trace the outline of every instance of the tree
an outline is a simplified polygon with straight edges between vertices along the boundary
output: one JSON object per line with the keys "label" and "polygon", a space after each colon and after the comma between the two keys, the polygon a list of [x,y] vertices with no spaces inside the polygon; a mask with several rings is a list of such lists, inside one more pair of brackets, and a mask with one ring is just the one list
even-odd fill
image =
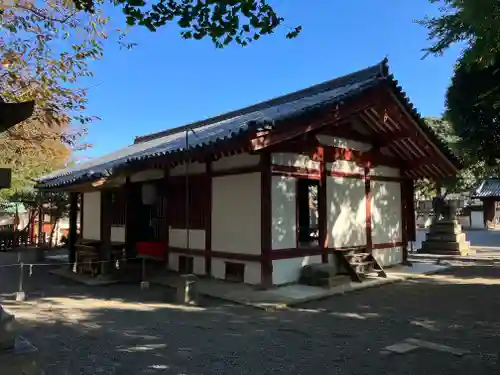
{"label": "tree", "polygon": [[[148,8],[146,0],[108,0],[115,5],[121,7],[129,25],[141,25],[152,31],[169,23],[176,21],[181,30],[181,36],[186,39],[197,39],[210,38],[219,49],[234,42],[235,43],[244,46],[264,35],[272,34],[284,21],[283,17],[278,16],[273,7],[265,0],[156,0]],[[99,9],[103,1],[93,0],[73,0],[77,8],[92,13]],[[287,38],[295,38],[301,31],[302,27],[298,26],[290,29],[286,35]]]}
{"label": "tree", "polygon": [[456,133],[463,141],[463,145],[468,152],[477,159],[484,159],[487,165],[496,165],[500,155],[500,54],[498,54],[497,63],[487,66],[477,63],[468,64],[462,61],[458,63],[450,86],[447,91],[446,98],[446,115],[453,125]]}
{"label": "tree", "polygon": [[[467,192],[476,186],[482,179],[495,172],[498,168],[489,166],[480,158],[476,157],[474,152],[469,152],[464,146],[464,139],[456,131],[455,124],[448,118],[444,118],[426,117],[425,121],[445,144],[455,153],[460,154],[465,166],[456,176],[443,179],[440,183],[449,193],[456,193]],[[435,182],[427,179],[416,181],[416,189],[422,197],[430,198],[436,194],[435,187]]]}
{"label": "tree", "polygon": [[100,11],[89,13],[78,11],[69,0],[11,0],[0,5],[0,89],[0,94],[5,100],[13,102],[32,100],[36,101],[35,111],[32,117],[0,136],[0,163],[13,166],[13,189],[0,191],[0,198],[6,199],[17,191],[28,190],[34,185],[32,179],[50,171],[63,166],[68,162],[71,150],[80,146],[79,139],[86,131],[86,126],[96,118],[86,114],[87,89],[78,86],[83,77],[93,76],[88,63],[102,57],[103,53],[102,41],[107,38],[106,27],[108,20]]}
{"label": "tree", "polygon": [[429,39],[434,43],[424,51],[431,54],[441,54],[452,45],[458,42],[466,42],[469,50],[465,57],[464,63],[479,63],[485,65],[493,64],[500,50],[500,2],[496,0],[428,0],[432,3],[442,3],[440,16],[434,17],[429,17],[417,22],[429,29]]}

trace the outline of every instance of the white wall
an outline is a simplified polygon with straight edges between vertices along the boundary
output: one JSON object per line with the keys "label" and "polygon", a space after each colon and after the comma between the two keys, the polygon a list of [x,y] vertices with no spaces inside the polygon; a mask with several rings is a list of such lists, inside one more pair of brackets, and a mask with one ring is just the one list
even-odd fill
{"label": "white wall", "polygon": [[364,181],[360,179],[337,177],[327,177],[327,223],[328,247],[362,246],[366,244],[366,217],[365,190]]}
{"label": "white wall", "polygon": [[355,162],[351,161],[343,160],[337,160],[331,163],[326,163],[326,169],[329,171],[335,171],[339,172],[350,173],[363,174],[364,172],[364,168],[360,166],[358,166]]}
{"label": "white wall", "polygon": [[[187,248],[187,236],[186,229],[177,229],[169,228],[169,246],[172,247],[183,248]],[[205,249],[205,230],[195,229],[189,229],[189,249]]]}
{"label": "white wall", "polygon": [[303,155],[292,153],[273,153],[271,156],[271,163],[275,165],[287,166],[291,166],[304,169],[316,170],[320,168],[320,163],[311,159],[308,155]]}
{"label": "white wall", "polygon": [[101,226],[101,191],[96,191],[94,192],[90,192],[84,193],[83,204],[83,239],[92,240],[100,240]]}
{"label": "white wall", "polygon": [[247,262],[217,258],[212,258],[212,275],[214,278],[221,279],[225,279],[225,262],[237,263],[241,263],[245,264],[244,283],[255,285],[261,284],[261,266],[259,262]]}
{"label": "white wall", "polygon": [[278,285],[297,282],[299,280],[301,268],[306,265],[311,264],[318,264],[322,263],[321,255],[315,255],[313,256],[307,256],[296,258],[286,259],[280,260],[276,260],[272,261],[273,267],[272,281],[274,285]]}
{"label": "white wall", "polygon": [[296,248],[296,187],[297,179],[292,177],[276,176],[272,176],[271,198],[272,202],[272,249]]}
{"label": "white wall", "polygon": [[243,154],[238,154],[222,158],[213,162],[212,163],[212,170],[216,171],[225,170],[233,168],[252,166],[259,164],[260,160],[260,155],[253,155],[246,153],[241,153]]}
{"label": "white wall", "polygon": [[369,150],[373,147],[370,144],[352,140],[343,138],[326,135],[321,135],[321,134],[316,137],[319,143],[326,146],[336,147],[350,149],[364,152]]}
{"label": "white wall", "polygon": [[383,267],[392,265],[401,264],[403,260],[403,247],[392,247],[394,248],[380,249],[374,249],[373,252],[374,257],[376,258]]}
{"label": "white wall", "polygon": [[121,242],[125,243],[125,226],[121,225],[122,226],[114,225],[111,228],[111,242]]}
{"label": "white wall", "polygon": [[371,181],[371,191],[372,199],[371,203],[372,219],[372,238],[373,244],[377,244],[395,242],[400,242],[402,239],[402,232],[401,221],[402,217],[401,202],[401,184],[397,182],[375,181]]}
{"label": "white wall", "polygon": [[223,176],[212,178],[212,202],[211,225],[212,229],[211,240],[211,250],[245,254],[261,254],[261,173],[253,173]]}

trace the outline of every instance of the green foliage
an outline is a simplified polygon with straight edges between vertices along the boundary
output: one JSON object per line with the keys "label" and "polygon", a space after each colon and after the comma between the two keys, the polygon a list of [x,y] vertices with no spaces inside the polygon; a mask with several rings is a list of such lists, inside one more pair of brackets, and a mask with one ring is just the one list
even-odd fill
{"label": "green foliage", "polygon": [[[435,118],[428,117],[424,120],[444,142],[456,153],[461,155],[465,165],[456,177],[444,179],[440,181],[442,185],[448,192],[453,193],[467,192],[476,186],[481,180],[490,175],[499,172],[500,168],[493,166],[488,166],[475,152],[467,150],[464,146],[464,141],[456,131],[456,126],[447,119]],[[427,179],[416,181],[416,190],[424,197],[430,198],[435,195],[436,191],[435,182]]]}
{"label": "green foliage", "polygon": [[31,118],[0,135],[0,164],[13,167],[13,185],[11,189],[0,190],[0,201],[5,200],[16,193],[31,189],[33,185],[32,179],[67,164],[72,149],[80,146],[79,141],[80,137],[85,134],[87,125],[96,118],[86,114],[87,88],[78,86],[82,78],[93,76],[89,63],[103,56],[103,41],[107,38],[106,27],[108,20],[100,11],[91,14],[78,11],[69,0],[11,0],[0,5],[0,94],[6,101],[15,102],[36,100],[35,112]]}
{"label": "green foliage", "polygon": [[496,0],[428,0],[432,3],[438,3],[442,4],[440,15],[436,17],[429,17],[417,22],[429,29],[429,39],[433,44],[424,51],[431,54],[441,54],[452,45],[458,42],[466,42],[469,47],[469,51],[466,55],[464,62],[468,64],[471,63],[479,63],[485,65],[489,65],[493,63],[496,56],[500,51],[500,1]]}
{"label": "green foliage", "polygon": [[[181,36],[186,39],[192,39],[199,40],[209,37],[218,48],[234,43],[245,46],[265,35],[273,33],[285,20],[275,12],[273,7],[265,0],[157,0],[149,7],[145,0],[109,0],[117,6],[121,6],[128,25],[141,25],[152,31],[175,21],[181,30]],[[99,9],[97,2],[93,0],[73,0],[77,8],[91,13]],[[301,27],[297,26],[288,31],[286,37],[290,39],[296,37],[301,31]]]}
{"label": "green foliage", "polygon": [[469,154],[479,160],[484,159],[489,166],[497,166],[500,156],[500,52],[496,59],[497,63],[487,66],[477,63],[466,64],[463,60],[458,63],[450,86],[447,91],[446,98],[446,116],[451,122],[457,135],[463,140],[462,145]]}

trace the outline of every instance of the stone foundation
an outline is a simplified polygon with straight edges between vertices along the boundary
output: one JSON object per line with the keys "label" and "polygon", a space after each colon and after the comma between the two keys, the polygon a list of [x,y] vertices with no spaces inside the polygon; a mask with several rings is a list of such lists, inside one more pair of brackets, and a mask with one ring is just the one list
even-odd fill
{"label": "stone foundation", "polygon": [[474,254],[476,252],[470,249],[470,242],[466,240],[466,236],[457,220],[442,220],[433,223],[429,229],[429,231],[426,235],[426,239],[423,243],[420,252],[425,253],[447,255],[461,255],[461,256]]}

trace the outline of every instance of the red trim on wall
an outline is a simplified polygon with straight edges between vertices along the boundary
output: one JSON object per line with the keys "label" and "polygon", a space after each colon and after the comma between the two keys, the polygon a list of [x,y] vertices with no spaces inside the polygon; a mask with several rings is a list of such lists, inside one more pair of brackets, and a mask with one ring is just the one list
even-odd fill
{"label": "red trim on wall", "polygon": [[397,247],[401,247],[405,245],[404,241],[399,241],[401,242],[394,242],[386,243],[374,244],[372,245],[372,249],[384,249]]}
{"label": "red trim on wall", "polygon": [[[339,251],[353,251],[351,250],[364,251],[367,246],[346,246],[344,247],[329,248],[325,249],[318,247],[291,248],[272,250],[269,255],[268,261],[298,258],[308,256],[321,255],[325,253],[330,254]],[[258,262],[262,264],[263,259],[262,255],[233,253],[222,251],[211,250],[212,259],[226,259],[247,262]],[[207,254],[205,250],[197,249],[189,249],[173,247],[169,247],[169,252],[177,254],[203,257]],[[373,244],[373,249],[387,249],[402,246],[402,242],[393,242],[389,243]]]}
{"label": "red trim on wall", "polygon": [[271,171],[273,175],[281,175],[289,177],[303,178],[308,179],[315,180],[319,180],[321,171],[318,169],[306,169],[293,166],[271,165]]}
{"label": "red trim on wall", "polygon": [[[304,256],[311,256],[327,254],[332,254],[339,251],[366,251],[367,247],[365,246],[345,246],[343,247],[327,248],[325,249],[321,247],[307,247],[297,248],[277,249],[272,251],[272,260],[279,260],[303,257]],[[388,243],[383,243],[371,245],[373,249],[385,249],[403,246],[401,242],[392,242]]]}
{"label": "red trim on wall", "polygon": [[271,257],[272,241],[272,221],[271,198],[271,185],[272,181],[271,168],[271,156],[269,153],[261,154],[261,257],[261,282],[263,286],[272,286],[272,261]]}
{"label": "red trim on wall", "polygon": [[[305,178],[315,180],[321,180],[321,169],[306,169],[293,166],[271,165],[272,175],[283,175],[289,177],[301,178]],[[327,170],[325,166],[325,172],[327,176],[348,178],[361,179],[365,179],[365,174],[363,173],[348,172]],[[370,175],[370,179],[374,181],[401,182],[407,181],[410,179],[403,177],[380,176],[376,176]]]}
{"label": "red trim on wall", "polygon": [[207,210],[206,209],[205,232],[205,273],[208,277],[212,275],[212,255],[211,244],[212,222],[212,176],[212,163],[207,161],[206,165],[206,169],[208,174],[207,179],[207,188],[205,197]]}
{"label": "red trim on wall", "polygon": [[365,200],[366,222],[366,252],[371,253],[373,248],[372,235],[372,214],[371,203],[372,199],[371,188],[371,176],[368,175],[370,170],[367,166],[365,169]]}

